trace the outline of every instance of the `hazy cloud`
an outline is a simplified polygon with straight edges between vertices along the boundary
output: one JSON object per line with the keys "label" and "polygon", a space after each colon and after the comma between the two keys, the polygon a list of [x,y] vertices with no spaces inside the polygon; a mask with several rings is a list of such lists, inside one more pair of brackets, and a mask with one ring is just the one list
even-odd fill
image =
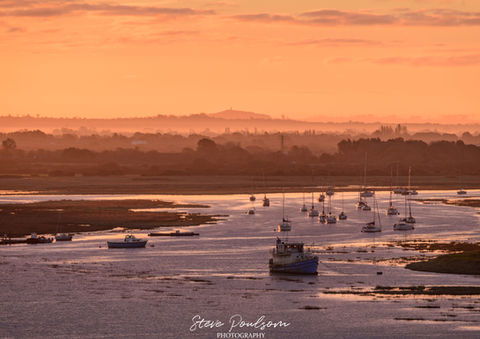
{"label": "hazy cloud", "polygon": [[30,6],[26,8],[20,8],[9,10],[0,11],[0,16],[17,17],[51,17],[64,15],[81,12],[95,12],[101,15],[114,15],[137,16],[159,16],[163,15],[170,16],[181,16],[204,15],[216,14],[213,10],[197,10],[190,8],[175,8],[148,6],[120,5],[99,4],[81,3],[72,3],[67,4],[45,7]]}
{"label": "hazy cloud", "polygon": [[379,46],[384,44],[379,41],[363,39],[349,38],[322,38],[324,39],[319,39],[305,40],[296,42],[288,43],[288,45],[303,45],[324,46]]}
{"label": "hazy cloud", "polygon": [[253,14],[236,15],[231,18],[242,21],[251,21],[271,23],[278,22],[287,22],[299,24],[328,26],[341,25],[389,25],[412,26],[465,26],[480,25],[480,12],[471,12],[448,9],[436,9],[414,10],[406,8],[392,10],[392,13],[376,13],[369,11],[346,11],[326,9],[304,12],[298,15],[272,14],[265,13]]}
{"label": "hazy cloud", "polygon": [[480,65],[480,54],[472,54],[468,55],[452,56],[447,57],[439,56],[411,57],[386,57],[382,58],[368,59],[367,61],[371,62],[375,64],[384,65],[394,65],[425,66],[448,66],[446,67]]}

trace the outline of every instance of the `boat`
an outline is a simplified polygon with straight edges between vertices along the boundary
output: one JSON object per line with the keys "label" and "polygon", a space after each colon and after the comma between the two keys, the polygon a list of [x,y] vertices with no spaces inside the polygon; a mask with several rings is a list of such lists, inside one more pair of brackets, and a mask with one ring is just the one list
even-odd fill
{"label": "boat", "polygon": [[302,212],[307,212],[308,210],[305,203],[305,193],[303,193],[303,204],[300,210]]}
{"label": "boat", "polygon": [[332,197],[330,194],[329,199],[329,212],[325,219],[324,223],[329,224],[335,224],[337,221],[336,216],[332,214]]}
{"label": "boat", "polygon": [[309,251],[305,251],[303,242],[288,242],[288,233],[291,229],[291,225],[288,221],[288,228],[280,228],[280,225],[285,225],[285,222],[289,220],[283,216],[282,222],[279,226],[279,230],[282,234],[286,234],[283,240],[277,237],[275,246],[271,251],[271,257],[269,261],[269,269],[271,273],[305,274],[317,274],[318,261],[318,257],[314,255]]}
{"label": "boat", "polygon": [[270,201],[268,197],[267,199],[266,192],[266,185],[265,176],[263,173],[264,189],[264,194],[263,203],[263,207],[269,207],[270,205]]}
{"label": "boat", "polygon": [[321,223],[326,223],[327,219],[327,216],[323,210],[322,214],[320,214],[318,218],[320,224]]}
{"label": "boat", "polygon": [[389,206],[386,212],[386,215],[391,216],[400,214],[398,210],[393,206],[392,195],[393,191],[392,184],[393,176],[392,171],[391,169],[391,173],[390,190],[390,195]]}
{"label": "boat", "polygon": [[396,231],[406,231],[413,230],[415,225],[401,221],[400,222],[393,225],[393,230]]}
{"label": "boat", "polygon": [[255,213],[255,209],[254,208],[250,208],[247,212],[246,214],[249,215],[254,215]]}
{"label": "boat", "polygon": [[358,202],[355,205],[357,209],[362,210],[366,206],[368,206],[366,202],[365,200],[364,202],[364,200],[360,198]]}
{"label": "boat", "polygon": [[255,202],[256,198],[252,193],[249,198],[249,200],[253,202],[254,200]]}
{"label": "boat", "polygon": [[366,202],[362,207],[361,209],[364,211],[371,211],[371,208]]}
{"label": "boat", "polygon": [[11,238],[6,234],[4,234],[2,238],[0,240],[0,245],[10,245],[14,244],[27,243],[27,239],[25,238]]}
{"label": "boat", "polygon": [[174,232],[152,232],[147,235],[149,236],[199,236],[199,233],[187,231],[183,231],[177,230]]}
{"label": "boat", "polygon": [[[374,199],[373,220],[373,221],[366,223],[366,225],[362,227],[361,232],[370,233],[382,232],[381,226],[380,213],[379,215],[378,205],[375,199]],[[377,224],[377,220],[378,218],[378,222]]]}
{"label": "boat", "polygon": [[315,208],[314,203],[314,191],[313,174],[312,177],[312,196],[311,201],[312,205],[308,215],[310,217],[316,217],[320,214],[319,213]]}
{"label": "boat", "polygon": [[342,191],[342,210],[338,217],[339,220],[345,220],[347,219],[347,215],[344,212],[344,194]]}
{"label": "boat", "polygon": [[143,248],[145,247],[148,240],[144,240],[136,238],[133,234],[129,234],[127,235],[126,235],[123,241],[107,241],[108,248]]}
{"label": "boat", "polygon": [[289,220],[288,217],[285,216],[285,195],[283,192],[282,216],[282,221],[277,227],[277,231],[280,232],[287,232],[291,231],[291,225]]}
{"label": "boat", "polygon": [[51,243],[53,242],[53,238],[48,238],[44,236],[39,236],[35,233],[32,233],[30,237],[26,239],[26,243],[29,244],[36,244],[47,243]]}
{"label": "boat", "polygon": [[467,193],[465,190],[461,189],[458,191],[457,190],[457,194],[460,195],[466,195]]}
{"label": "boat", "polygon": [[360,198],[362,198],[373,197],[375,193],[372,189],[367,188],[367,153],[365,153],[364,173],[364,177],[363,188],[360,193]]}
{"label": "boat", "polygon": [[329,197],[334,195],[334,189],[333,187],[329,187],[326,192],[326,195],[329,196]]}
{"label": "boat", "polygon": [[60,241],[72,241],[73,235],[74,234],[68,233],[58,233],[56,234],[55,235],[55,239],[57,242]]}
{"label": "boat", "polygon": [[323,202],[325,199],[325,195],[322,193],[321,193],[318,199],[319,202]]}

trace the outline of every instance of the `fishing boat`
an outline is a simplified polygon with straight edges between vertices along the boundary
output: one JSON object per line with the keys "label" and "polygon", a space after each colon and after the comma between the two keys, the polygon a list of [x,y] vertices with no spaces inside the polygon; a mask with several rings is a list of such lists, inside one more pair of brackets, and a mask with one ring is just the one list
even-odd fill
{"label": "fishing boat", "polygon": [[314,255],[310,252],[305,250],[303,242],[288,242],[288,232],[291,231],[291,225],[287,218],[283,214],[282,222],[278,227],[278,231],[285,235],[283,240],[277,237],[275,246],[271,251],[271,257],[269,261],[269,269],[271,273],[305,274],[317,274],[318,261],[318,257]]}
{"label": "fishing boat", "polygon": [[[381,232],[381,223],[380,216],[378,208],[378,204],[377,204],[375,199],[374,199],[373,220],[373,221],[366,223],[366,225],[362,227],[361,232],[370,233]],[[378,223],[377,221],[378,218]]]}
{"label": "fishing boat", "polygon": [[136,238],[134,235],[130,234],[126,235],[123,241],[107,241],[108,248],[143,248],[145,247],[148,240],[144,240]]}
{"label": "fishing boat", "polygon": [[53,238],[48,238],[44,236],[38,236],[37,233],[31,233],[31,235],[30,237],[26,239],[26,243],[29,244],[36,244],[47,243],[51,243],[53,242]]}

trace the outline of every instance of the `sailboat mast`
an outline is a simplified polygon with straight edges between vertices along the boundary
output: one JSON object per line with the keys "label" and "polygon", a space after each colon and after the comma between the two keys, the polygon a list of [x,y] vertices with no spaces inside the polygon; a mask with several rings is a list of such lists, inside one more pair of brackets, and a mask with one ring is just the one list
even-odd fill
{"label": "sailboat mast", "polygon": [[365,152],[365,156],[364,171],[364,188],[366,188],[366,184],[367,168],[367,152]]}

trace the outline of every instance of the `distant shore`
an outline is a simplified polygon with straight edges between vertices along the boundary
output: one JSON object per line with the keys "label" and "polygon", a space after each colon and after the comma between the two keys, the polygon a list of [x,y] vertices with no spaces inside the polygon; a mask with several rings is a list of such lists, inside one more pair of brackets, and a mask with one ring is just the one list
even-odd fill
{"label": "distant shore", "polygon": [[[0,176],[0,192],[14,193],[18,191],[34,192],[40,194],[185,194],[189,195],[198,194],[254,194],[281,192],[312,192],[312,176],[274,176],[268,177],[263,180],[261,175],[255,177],[249,176],[142,176],[136,175],[114,176],[85,176],[63,177],[37,176]],[[319,192],[329,186],[334,186],[336,191],[357,191],[364,180],[361,176],[315,176],[314,181],[314,191]],[[419,176],[412,178],[412,188],[419,190],[458,190],[460,186],[459,177],[439,176]],[[382,190],[389,190],[391,180],[389,176],[372,176],[367,178],[367,185]],[[464,176],[461,181],[462,189],[480,189],[480,176]],[[406,186],[408,179],[404,177],[394,178],[394,186]]]}

